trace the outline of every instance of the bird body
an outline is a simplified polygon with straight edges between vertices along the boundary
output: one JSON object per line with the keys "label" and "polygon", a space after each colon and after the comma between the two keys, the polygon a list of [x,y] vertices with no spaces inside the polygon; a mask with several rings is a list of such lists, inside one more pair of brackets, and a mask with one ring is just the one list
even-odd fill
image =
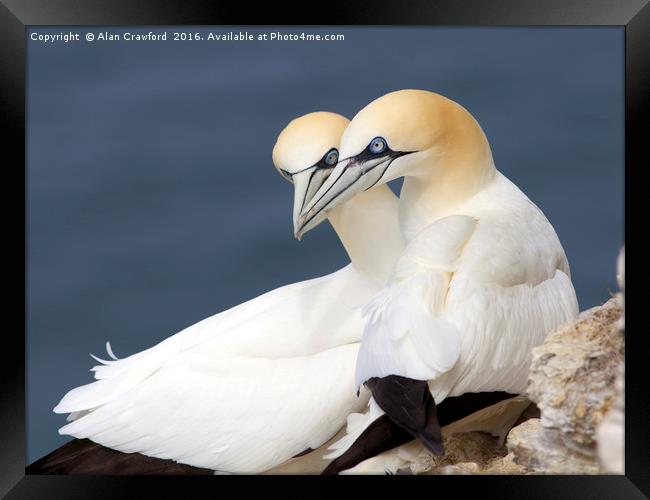
{"label": "bird body", "polygon": [[393,374],[431,381],[430,387],[436,401],[468,392],[504,391],[517,394],[525,390],[531,348],[542,343],[549,330],[577,317],[578,309],[567,260],[555,231],[539,209],[506,177],[497,171],[490,183],[476,195],[453,208],[454,215],[445,215],[421,230],[408,244],[396,263],[389,284],[364,309],[368,319],[360,350],[356,376],[357,385],[370,378]]}
{"label": "bird body", "polygon": [[[565,253],[551,224],[536,205],[495,167],[489,143],[478,122],[462,106],[438,94],[417,90],[405,90],[390,93],[373,101],[355,116],[341,138],[341,161],[301,212],[297,224],[297,237],[319,224],[328,212],[354,198],[360,192],[399,177],[405,177],[399,201],[399,225],[407,247],[397,259],[386,286],[363,308],[366,322],[358,356],[355,379],[357,386],[365,385],[373,392],[365,423],[354,425],[352,431],[357,441],[383,413],[419,440],[433,453],[441,453],[442,442],[434,408],[448,397],[469,393],[497,391],[518,394],[525,390],[531,349],[540,344],[551,330],[577,317],[578,306]],[[328,457],[341,460],[354,438],[346,437],[333,447],[336,451]],[[433,401],[421,389],[423,381],[427,383]]]}

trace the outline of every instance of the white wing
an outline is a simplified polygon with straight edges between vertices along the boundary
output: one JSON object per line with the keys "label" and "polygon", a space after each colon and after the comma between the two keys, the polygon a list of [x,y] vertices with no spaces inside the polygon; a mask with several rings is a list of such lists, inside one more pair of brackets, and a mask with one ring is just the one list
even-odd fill
{"label": "white wing", "polygon": [[[359,307],[376,291],[351,266],[327,276],[280,288],[191,326],[151,348],[123,359],[102,361],[102,365],[93,368],[97,381],[71,390],[54,409],[58,413],[72,413],[73,422],[61,429],[60,433],[83,437],[123,451],[135,451],[162,458],[170,458],[201,467],[216,467],[225,470],[259,470],[279,463],[304,450],[311,443],[321,444],[339,429],[345,416],[367,400],[356,399],[353,376],[357,345],[363,326]],[[261,422],[270,415],[270,422]],[[205,448],[205,442],[215,443]]]}
{"label": "white wing", "polygon": [[503,176],[492,191],[488,191],[471,206],[466,207],[466,212],[479,220],[475,231],[463,250],[458,262],[458,267],[451,280],[446,302],[445,318],[461,332],[461,354],[454,368],[429,385],[437,401],[448,395],[457,395],[470,391],[503,391],[518,393],[525,391],[532,348],[542,343],[547,334],[566,322],[574,320],[578,313],[578,305],[574,289],[569,276],[569,268],[566,257],[554,229],[540,210],[513,184]]}
{"label": "white wing", "polygon": [[383,377],[389,375],[398,375],[421,380],[435,379],[452,368],[460,354],[460,336],[456,326],[445,318],[447,290],[463,248],[475,229],[476,221],[471,217],[459,215],[442,218],[430,226],[408,245],[396,264],[389,286],[370,301],[364,308],[364,314],[367,318],[357,362],[356,383],[360,385],[371,377]]}
{"label": "white wing", "polygon": [[58,413],[69,413],[91,409],[111,401],[133,388],[184,352],[196,349],[213,356],[214,362],[233,356],[257,356],[271,359],[281,357],[302,356],[359,340],[363,326],[359,308],[376,291],[349,265],[335,273],[319,278],[279,288],[193,325],[146,350],[119,360],[99,360],[104,364],[93,367],[97,382],[78,387],[68,392],[54,410]]}
{"label": "white wing", "polygon": [[308,448],[316,449],[340,429],[348,413],[357,411],[367,403],[367,397],[357,398],[353,383],[353,373],[358,344],[349,344],[309,356],[273,359],[230,357],[216,363],[198,350],[184,353],[123,395],[63,427],[59,432],[81,438],[88,438],[98,443],[123,452],[138,452],[163,459],[171,459],[199,467],[238,473],[258,473],[285,461]]}

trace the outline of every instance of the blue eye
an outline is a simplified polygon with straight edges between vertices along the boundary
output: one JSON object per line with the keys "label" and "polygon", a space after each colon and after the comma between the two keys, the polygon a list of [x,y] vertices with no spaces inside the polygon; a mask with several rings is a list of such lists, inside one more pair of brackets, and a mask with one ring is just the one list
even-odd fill
{"label": "blue eye", "polygon": [[325,155],[324,159],[326,164],[331,166],[335,165],[338,161],[338,151],[334,148],[333,148]]}
{"label": "blue eye", "polygon": [[371,153],[376,154],[381,153],[387,148],[387,144],[385,139],[381,137],[376,137],[369,143],[368,148]]}

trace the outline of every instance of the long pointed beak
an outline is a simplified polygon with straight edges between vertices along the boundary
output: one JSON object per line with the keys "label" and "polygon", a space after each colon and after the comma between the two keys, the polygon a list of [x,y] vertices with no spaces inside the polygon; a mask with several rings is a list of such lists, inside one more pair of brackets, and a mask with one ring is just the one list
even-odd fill
{"label": "long pointed beak", "polygon": [[321,186],[327,177],[329,171],[320,169],[315,166],[293,175],[292,179],[294,186],[293,220],[294,234],[297,227],[299,217],[301,212]]}
{"label": "long pointed beak", "polygon": [[327,213],[340,204],[351,198],[357,193],[365,190],[371,187],[379,181],[390,162],[390,157],[375,158],[368,161],[359,161],[354,157],[340,161],[328,178],[303,209],[294,225],[296,239],[300,239],[304,233],[315,227],[327,217]]}

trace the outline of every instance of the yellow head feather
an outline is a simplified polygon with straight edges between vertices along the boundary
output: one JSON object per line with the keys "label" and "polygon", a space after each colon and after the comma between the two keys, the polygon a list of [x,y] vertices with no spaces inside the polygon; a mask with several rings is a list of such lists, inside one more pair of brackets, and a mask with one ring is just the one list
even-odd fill
{"label": "yellow head feather", "polygon": [[341,136],[350,121],[342,115],[329,112],[313,112],[292,120],[282,131],[278,137],[272,153],[273,162],[276,168],[284,170],[290,173],[304,169],[316,163],[332,148],[338,148]]}

